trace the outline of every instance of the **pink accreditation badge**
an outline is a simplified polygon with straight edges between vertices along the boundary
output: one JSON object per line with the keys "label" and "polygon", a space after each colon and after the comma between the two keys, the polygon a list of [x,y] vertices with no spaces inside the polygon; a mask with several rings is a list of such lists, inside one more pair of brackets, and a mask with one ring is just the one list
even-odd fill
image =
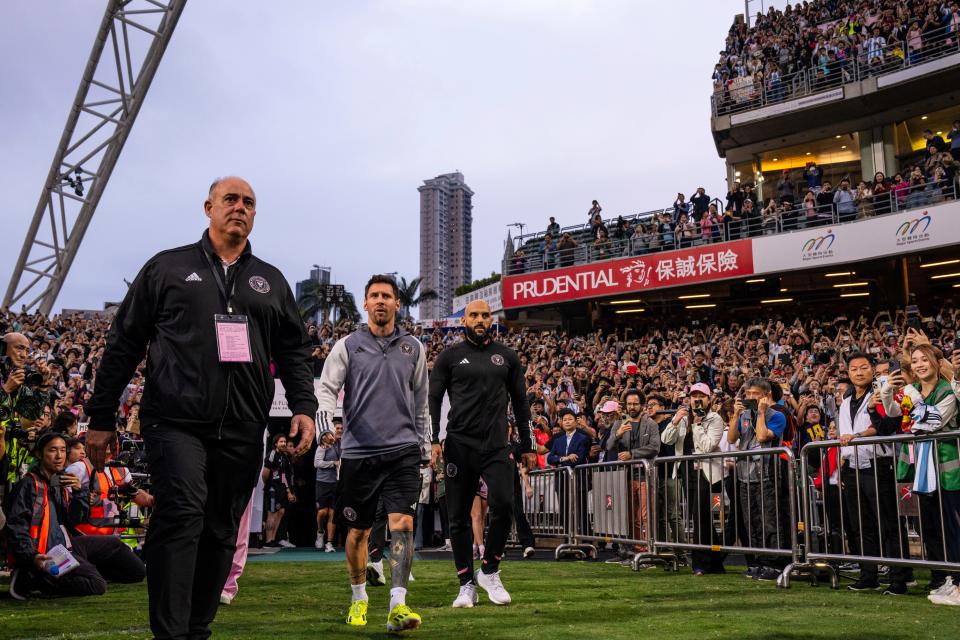
{"label": "pink accreditation badge", "polygon": [[227,315],[215,314],[215,324],[219,357],[220,362],[241,363],[252,363],[252,354],[250,344],[248,318],[244,315]]}

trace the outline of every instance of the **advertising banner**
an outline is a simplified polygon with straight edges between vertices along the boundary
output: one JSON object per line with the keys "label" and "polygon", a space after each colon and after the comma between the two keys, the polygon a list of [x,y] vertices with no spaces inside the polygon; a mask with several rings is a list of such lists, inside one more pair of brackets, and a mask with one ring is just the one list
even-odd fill
{"label": "advertising banner", "polygon": [[503,279],[503,305],[505,309],[553,303],[713,281],[752,275],[754,270],[750,239],[725,243],[620,259],[507,277]]}

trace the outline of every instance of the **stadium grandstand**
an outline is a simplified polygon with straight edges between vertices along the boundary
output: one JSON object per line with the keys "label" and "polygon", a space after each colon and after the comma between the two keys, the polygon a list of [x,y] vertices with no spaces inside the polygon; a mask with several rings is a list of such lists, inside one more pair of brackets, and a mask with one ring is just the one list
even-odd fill
{"label": "stadium grandstand", "polygon": [[582,330],[597,326],[612,327],[675,314],[692,319],[760,310],[848,305],[853,307],[906,305],[914,298],[949,299],[959,279],[954,246],[960,238],[957,167],[960,156],[960,15],[954,2],[869,2],[812,2],[758,14],[749,28],[742,15],[735,18],[714,73],[711,125],[718,153],[725,160],[728,189],[726,194],[682,193],[668,206],[640,213],[605,215],[597,200],[584,214],[587,223],[562,228],[542,222],[543,230],[511,239],[503,264],[503,305],[509,321]]}

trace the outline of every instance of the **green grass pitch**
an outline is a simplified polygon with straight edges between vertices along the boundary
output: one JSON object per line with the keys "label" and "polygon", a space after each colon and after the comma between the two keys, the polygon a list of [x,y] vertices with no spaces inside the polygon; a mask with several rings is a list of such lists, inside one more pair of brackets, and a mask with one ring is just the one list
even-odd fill
{"label": "green grass pitch", "polygon": [[[795,582],[790,590],[777,589],[773,584],[748,581],[732,568],[726,575],[694,578],[688,568],[677,574],[655,568],[635,572],[619,566],[593,562],[504,562],[502,576],[515,601],[508,607],[495,607],[481,594],[481,602],[475,609],[455,610],[449,607],[458,589],[451,561],[417,561],[414,565],[415,582],[410,585],[408,603],[424,617],[423,627],[407,635],[425,638],[545,638],[571,638],[597,640],[612,638],[792,638],[807,640],[814,638],[956,638],[960,632],[960,609],[929,604],[925,597],[924,580],[905,597],[831,590],[825,584],[815,588],[804,582]],[[344,621],[350,594],[343,562],[255,561],[248,564],[236,601],[230,606],[221,608],[214,626],[214,639],[309,639],[389,637],[385,629],[389,587],[369,587],[370,620],[366,628],[346,628]],[[18,602],[0,598],[0,639],[150,638],[146,609],[146,589],[144,584],[134,586],[112,585],[105,597]]]}

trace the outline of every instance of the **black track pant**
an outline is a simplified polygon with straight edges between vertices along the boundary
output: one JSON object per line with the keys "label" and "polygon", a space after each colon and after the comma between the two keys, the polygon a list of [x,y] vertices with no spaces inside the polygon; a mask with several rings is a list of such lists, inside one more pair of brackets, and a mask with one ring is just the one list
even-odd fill
{"label": "black track pant", "polygon": [[239,522],[249,500],[262,465],[264,424],[226,423],[219,430],[215,424],[184,428],[168,424],[150,425],[142,430],[156,504],[145,541],[144,556],[147,567],[150,625],[156,640],[202,640],[212,635],[209,626],[214,618],[235,551]]}
{"label": "black track pant", "polygon": [[79,563],[75,569],[63,576],[55,577],[30,567],[26,569],[21,585],[25,591],[38,590],[46,595],[61,596],[78,596],[101,595],[107,590],[107,582],[136,583],[143,581],[145,574],[144,564],[118,536],[76,536],[72,538],[72,553]]}
{"label": "black track pant", "polygon": [[528,547],[535,547],[535,539],[530,526],[523,509],[524,502],[523,497],[524,488],[522,479],[516,466],[514,463],[514,481],[513,512],[514,522],[520,546],[525,549]]}
{"label": "black track pant", "polygon": [[489,512],[489,523],[482,568],[485,573],[492,573],[498,570],[511,525],[513,506],[515,463],[510,456],[510,449],[482,452],[460,443],[456,439],[447,438],[444,447],[446,498],[448,506],[451,539],[455,564],[461,585],[473,580],[471,509],[481,476],[487,485]]}

